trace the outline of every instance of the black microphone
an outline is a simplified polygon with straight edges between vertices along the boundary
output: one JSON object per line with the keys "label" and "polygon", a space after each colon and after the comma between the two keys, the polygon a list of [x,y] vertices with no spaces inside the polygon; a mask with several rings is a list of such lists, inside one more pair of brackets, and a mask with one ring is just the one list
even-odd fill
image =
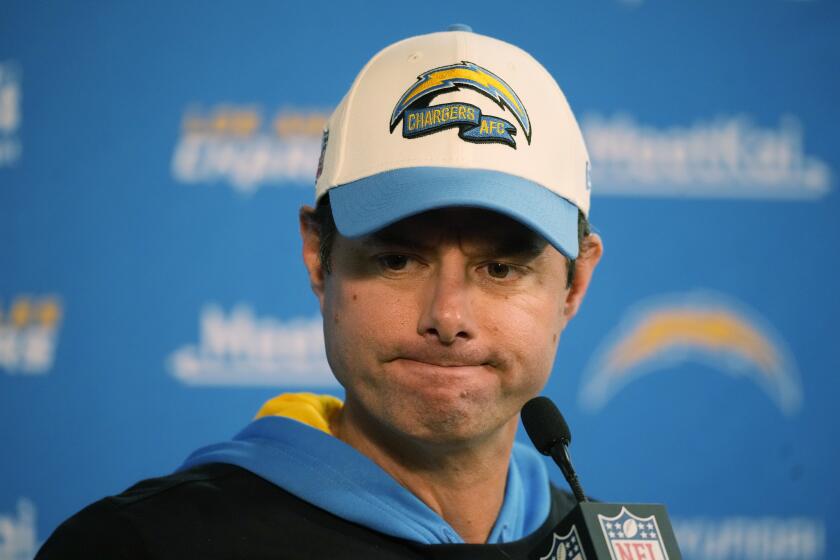
{"label": "black microphone", "polygon": [[521,414],[522,421],[526,431],[537,450],[544,455],[551,456],[560,468],[574,495],[578,502],[586,502],[587,500],[571,462],[568,446],[571,442],[571,435],[567,424],[559,410],[551,400],[543,396],[538,396],[527,402],[522,409]]}
{"label": "black microphone", "polygon": [[587,501],[572,465],[568,450],[571,439],[569,428],[556,406],[547,397],[536,397],[525,404],[521,412],[522,422],[533,444],[540,453],[551,456],[560,468],[578,502],[561,520],[550,534],[541,540],[528,556],[529,560],[544,560],[550,558],[560,558],[568,560],[681,560],[681,554],[665,507],[659,504],[613,503]]}

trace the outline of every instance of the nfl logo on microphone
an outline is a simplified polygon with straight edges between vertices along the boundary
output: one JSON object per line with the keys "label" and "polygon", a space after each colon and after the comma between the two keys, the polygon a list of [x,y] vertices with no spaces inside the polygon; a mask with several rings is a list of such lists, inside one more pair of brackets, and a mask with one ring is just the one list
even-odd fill
{"label": "nfl logo on microphone", "polygon": [[666,552],[655,516],[643,518],[632,514],[623,506],[620,513],[614,517],[610,517],[599,514],[598,519],[613,560],[669,560]]}
{"label": "nfl logo on microphone", "polygon": [[540,558],[540,560],[587,560],[581,547],[580,539],[576,528],[574,524],[567,534],[562,536],[554,532],[552,546],[548,553]]}

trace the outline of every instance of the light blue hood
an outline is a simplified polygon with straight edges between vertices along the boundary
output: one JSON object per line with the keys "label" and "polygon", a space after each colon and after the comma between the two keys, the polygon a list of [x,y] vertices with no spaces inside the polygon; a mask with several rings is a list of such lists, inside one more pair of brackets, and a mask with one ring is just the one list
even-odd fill
{"label": "light blue hood", "polygon": [[[204,447],[192,453],[178,470],[183,470],[209,463],[226,463],[241,467],[269,481],[301,499],[344,519],[391,536],[425,544],[463,543],[462,539],[448,523],[372,461],[339,439],[291,418],[276,416],[268,416],[253,421],[231,441]],[[487,542],[496,544],[518,540],[538,529],[547,518],[550,508],[549,478],[541,457],[531,448],[515,443],[512,452],[503,505]]]}

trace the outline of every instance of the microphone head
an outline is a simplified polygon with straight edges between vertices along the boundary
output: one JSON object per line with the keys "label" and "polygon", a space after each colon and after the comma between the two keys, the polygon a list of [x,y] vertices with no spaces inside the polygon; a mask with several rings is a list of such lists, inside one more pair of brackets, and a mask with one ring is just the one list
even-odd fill
{"label": "microphone head", "polygon": [[567,424],[559,410],[549,398],[542,396],[538,396],[527,402],[523,407],[521,413],[522,421],[526,431],[537,450],[544,455],[549,455],[553,447],[559,443],[569,445],[571,441],[571,435]]}

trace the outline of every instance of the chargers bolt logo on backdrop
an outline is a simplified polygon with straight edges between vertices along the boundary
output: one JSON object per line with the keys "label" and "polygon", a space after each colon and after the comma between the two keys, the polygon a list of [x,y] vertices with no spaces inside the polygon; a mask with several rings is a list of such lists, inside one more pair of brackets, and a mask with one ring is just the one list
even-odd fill
{"label": "chargers bolt logo on backdrop", "polygon": [[404,93],[395,106],[390,121],[390,130],[392,134],[401,118],[403,122],[402,136],[411,139],[454,127],[459,127],[459,137],[467,141],[481,143],[488,142],[501,143],[517,148],[514,136],[518,129],[510,122],[497,116],[483,115],[479,107],[466,102],[455,102],[429,106],[432,99],[439,94],[459,90],[462,85],[485,95],[504,109],[508,108],[522,128],[526,140],[530,145],[531,127],[528,115],[523,104],[512,88],[497,75],[471,62],[463,61],[460,63],[432,69],[420,75],[417,82]]}
{"label": "chargers bolt logo on backdrop", "polygon": [[800,408],[802,397],[798,369],[785,344],[770,325],[755,313],[727,297],[709,291],[660,297],[645,302],[630,312],[595,355],[585,371],[580,396],[580,405],[590,410],[597,410],[632,380],[652,372],[668,369],[675,370],[679,364],[694,361],[708,364],[717,370],[735,377],[745,377],[759,386],[784,414],[791,415]]}

